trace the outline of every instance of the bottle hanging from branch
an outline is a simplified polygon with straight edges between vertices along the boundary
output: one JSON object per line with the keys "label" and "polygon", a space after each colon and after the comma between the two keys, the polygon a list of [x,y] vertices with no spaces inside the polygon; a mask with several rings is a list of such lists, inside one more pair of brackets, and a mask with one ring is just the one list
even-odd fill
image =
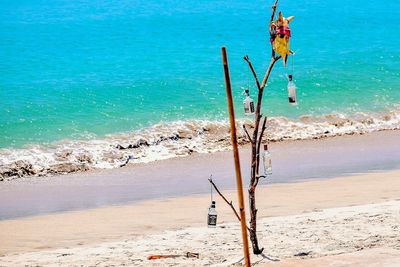
{"label": "bottle hanging from branch", "polygon": [[262,154],[264,168],[264,172],[265,176],[273,174],[272,173],[272,163],[271,154],[268,149],[268,145],[266,143],[264,146],[263,156]]}
{"label": "bottle hanging from branch", "polygon": [[215,201],[213,201],[212,200],[211,205],[209,208],[208,215],[208,219],[207,221],[208,227],[214,228],[216,227],[217,219],[217,213],[215,207]]}
{"label": "bottle hanging from branch", "polygon": [[245,92],[246,96],[243,102],[244,107],[245,115],[253,115],[255,113],[254,110],[254,102],[252,98],[251,98],[249,93],[249,89],[246,89]]}
{"label": "bottle hanging from branch", "polygon": [[289,103],[293,105],[297,105],[296,87],[296,86],[293,80],[293,76],[292,75],[288,75],[289,82],[288,83],[288,95]]}

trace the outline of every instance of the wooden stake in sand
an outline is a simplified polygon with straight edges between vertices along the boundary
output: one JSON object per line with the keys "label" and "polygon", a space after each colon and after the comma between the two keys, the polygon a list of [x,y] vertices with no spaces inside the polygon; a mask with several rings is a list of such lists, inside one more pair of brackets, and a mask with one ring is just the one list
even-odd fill
{"label": "wooden stake in sand", "polygon": [[233,149],[234,162],[235,166],[236,177],[238,198],[239,204],[240,214],[240,218],[242,234],[244,254],[245,264],[246,267],[250,267],[250,261],[246,222],[243,192],[243,188],[242,181],[238,148],[237,140],[235,119],[233,102],[231,85],[226,48],[222,47],[221,49],[222,53],[222,58],[224,70],[226,89],[230,122],[231,132],[231,138]]}

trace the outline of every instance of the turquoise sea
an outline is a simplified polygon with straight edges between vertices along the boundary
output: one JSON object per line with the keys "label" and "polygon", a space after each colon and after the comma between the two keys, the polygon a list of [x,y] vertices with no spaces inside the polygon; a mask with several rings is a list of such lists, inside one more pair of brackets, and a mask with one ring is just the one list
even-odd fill
{"label": "turquoise sea", "polygon": [[[238,118],[244,117],[241,104],[243,87],[249,86],[254,98],[255,89],[250,72],[242,58],[248,54],[260,76],[264,73],[270,58],[268,23],[272,1],[256,1],[234,0],[229,1],[123,0],[56,0],[52,1],[34,0],[2,0],[0,5],[0,146],[10,155],[10,149],[23,149],[32,145],[49,146],[62,141],[102,140],[110,135],[135,131],[160,123],[165,125],[196,120],[216,122],[226,120],[227,110],[220,51],[222,45],[227,46]],[[349,1],[281,0],[278,8],[286,16],[293,15],[291,47],[296,53],[286,69],[278,62],[272,74],[264,99],[264,113],[272,117],[283,117],[296,121],[302,116],[316,116],[338,114],[347,118],[359,113],[368,114],[373,119],[376,114],[391,114],[388,120],[399,117],[400,89],[400,25],[398,21],[400,0]],[[287,103],[286,75],[293,71],[298,90],[299,105],[295,108]]]}

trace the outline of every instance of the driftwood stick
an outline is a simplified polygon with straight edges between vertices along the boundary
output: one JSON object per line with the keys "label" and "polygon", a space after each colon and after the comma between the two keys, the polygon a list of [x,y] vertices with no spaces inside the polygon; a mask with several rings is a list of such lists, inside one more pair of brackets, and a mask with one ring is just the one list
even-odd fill
{"label": "driftwood stick", "polygon": [[146,258],[149,260],[163,259],[170,258],[186,257],[189,258],[199,258],[199,253],[187,252],[184,254],[177,254],[159,255],[151,255]]}
{"label": "driftwood stick", "polygon": [[[211,176],[208,180],[216,191],[225,202],[230,206],[238,220],[241,221],[241,219],[232,202],[233,201],[228,201],[226,198],[220,191],[214,182],[213,181]],[[250,231],[250,228],[247,226],[246,226],[249,231]]]}

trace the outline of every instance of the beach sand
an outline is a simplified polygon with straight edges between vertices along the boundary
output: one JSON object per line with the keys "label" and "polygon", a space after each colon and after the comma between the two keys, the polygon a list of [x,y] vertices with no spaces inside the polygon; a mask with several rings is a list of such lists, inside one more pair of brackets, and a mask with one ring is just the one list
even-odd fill
{"label": "beach sand", "polygon": [[[207,209],[210,200],[208,195],[200,195],[139,202],[135,204],[0,221],[0,266],[40,265],[97,266],[123,265],[148,266],[228,266],[240,261],[242,253],[239,225],[228,206],[216,197],[219,223],[217,228],[211,229],[205,226]],[[259,234],[260,242],[265,249],[266,258],[253,256],[253,262],[268,266],[293,266],[299,264],[306,266],[351,266],[346,264],[353,263],[357,266],[399,266],[400,254],[400,171],[363,174],[347,177],[283,184],[276,184],[260,187],[257,193],[259,214]],[[201,254],[199,259],[178,258],[149,261],[145,258],[152,254],[183,254],[189,251]],[[236,202],[236,192],[226,191],[226,196]],[[308,256],[294,256],[303,253]]]}

